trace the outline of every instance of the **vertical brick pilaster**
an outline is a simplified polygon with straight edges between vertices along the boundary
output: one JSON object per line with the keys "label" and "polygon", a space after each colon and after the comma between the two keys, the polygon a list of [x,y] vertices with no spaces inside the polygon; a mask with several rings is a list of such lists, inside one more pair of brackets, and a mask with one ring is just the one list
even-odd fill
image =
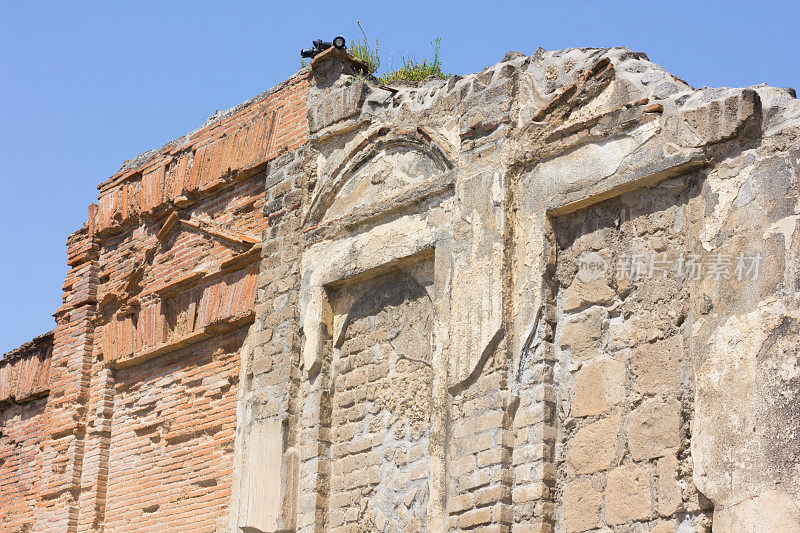
{"label": "vertical brick pilaster", "polygon": [[500,361],[505,353],[505,344],[501,343],[486,365],[485,371],[474,384],[454,396],[452,402],[452,421],[448,451],[448,475],[450,487],[448,502],[449,531],[462,531],[489,526],[498,531],[509,531],[512,523],[512,493],[513,477],[511,466],[514,440],[511,428],[513,407],[507,404],[508,397],[505,393],[507,371]]}
{"label": "vertical brick pilaster", "polygon": [[79,504],[79,511],[78,531],[101,531],[104,520],[109,470],[109,460],[114,394],[114,382],[112,370],[106,367],[104,361],[95,361],[92,366],[90,392],[87,413],[87,424],[83,464],[81,479],[81,494]]}
{"label": "vertical brick pilaster", "polygon": [[512,457],[513,477],[512,506],[514,527],[522,531],[553,532],[555,523],[555,508],[554,489],[556,478],[555,450],[557,433],[556,420],[556,391],[554,382],[555,348],[553,343],[556,314],[552,276],[545,277],[545,294],[541,313],[536,321],[535,339],[532,346],[524,351],[518,392],[519,404],[516,409],[513,425],[515,440]]}
{"label": "vertical brick pilaster", "polygon": [[77,532],[78,509],[86,436],[86,420],[92,360],[97,288],[97,249],[88,230],[84,229],[70,236],[67,243],[70,269],[64,287],[64,303],[55,314],[57,325],[55,330],[51,367],[51,389],[44,417],[41,451],[42,463],[41,489],[36,504],[36,530]]}

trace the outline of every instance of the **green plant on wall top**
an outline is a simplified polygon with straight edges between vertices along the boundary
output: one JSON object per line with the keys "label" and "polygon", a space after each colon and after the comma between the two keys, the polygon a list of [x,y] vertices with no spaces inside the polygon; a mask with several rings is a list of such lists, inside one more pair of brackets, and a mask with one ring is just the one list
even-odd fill
{"label": "green plant on wall top", "polygon": [[[440,57],[441,37],[437,37],[432,43],[433,49],[433,56],[432,60],[425,59],[419,62],[414,58],[402,58],[402,65],[399,69],[385,73],[375,78],[379,83],[390,83],[398,81],[421,81],[431,77],[442,79],[447,79],[451,75],[443,72]],[[381,64],[378,39],[376,37],[374,50],[371,46],[361,25],[357,20],[363,39],[357,42],[352,40],[348,52],[356,58],[367,64],[369,68],[368,76],[375,76]]]}
{"label": "green plant on wall top", "polygon": [[348,51],[356,58],[362,61],[369,66],[369,72],[365,73],[368,75],[374,75],[380,67],[379,47],[378,38],[375,39],[375,46],[374,51],[370,46],[367,38],[362,26],[360,25],[360,21],[356,21],[364,39],[358,42],[352,40]]}
{"label": "green plant on wall top", "polygon": [[390,83],[396,81],[421,81],[431,77],[442,79],[447,79],[450,75],[443,72],[441,66],[441,61],[439,55],[441,47],[441,37],[437,37],[432,43],[434,53],[433,58],[429,63],[426,58],[420,63],[413,57],[409,59],[402,57],[402,67],[394,71],[386,73],[378,79],[383,83]]}

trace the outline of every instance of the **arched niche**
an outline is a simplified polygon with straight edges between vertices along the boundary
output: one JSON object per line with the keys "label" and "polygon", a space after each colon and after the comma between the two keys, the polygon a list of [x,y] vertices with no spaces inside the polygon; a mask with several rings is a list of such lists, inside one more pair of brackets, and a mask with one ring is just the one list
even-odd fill
{"label": "arched niche", "polygon": [[363,218],[389,210],[425,195],[426,185],[439,181],[453,169],[452,163],[440,146],[430,138],[416,133],[390,134],[384,129],[377,132],[360,144],[320,185],[312,200],[306,219],[306,226],[327,225],[335,221],[354,217]]}

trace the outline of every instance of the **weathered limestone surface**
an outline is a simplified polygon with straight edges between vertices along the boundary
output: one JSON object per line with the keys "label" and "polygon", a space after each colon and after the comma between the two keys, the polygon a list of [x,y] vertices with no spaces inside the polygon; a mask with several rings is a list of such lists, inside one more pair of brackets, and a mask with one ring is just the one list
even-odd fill
{"label": "weathered limestone surface", "polygon": [[[792,90],[763,86],[696,90],[630,49],[582,49],[507,54],[501,62],[471,75],[380,88],[358,75],[358,62],[333,48],[275,90],[213,118],[198,131],[129,163],[101,187],[100,207],[90,208],[90,222],[70,239],[70,271],[50,353],[24,367],[11,356],[0,371],[40,377],[33,388],[2,380],[3,438],[21,451],[2,453],[1,513],[36,531],[135,530],[158,526],[168,531],[514,531],[715,532],[800,531],[800,374],[797,348],[800,343],[800,107]],[[15,483],[9,468],[30,455],[35,466]],[[42,430],[24,441],[26,415],[42,421]]]}

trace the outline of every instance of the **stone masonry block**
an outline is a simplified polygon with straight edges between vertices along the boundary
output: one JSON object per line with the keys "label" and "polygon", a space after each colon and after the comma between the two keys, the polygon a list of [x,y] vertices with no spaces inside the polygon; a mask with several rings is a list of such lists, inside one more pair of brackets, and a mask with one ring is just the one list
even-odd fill
{"label": "stone masonry block", "polygon": [[603,413],[613,406],[623,401],[625,396],[625,364],[609,357],[601,357],[583,366],[576,379],[574,393],[572,398],[571,411],[572,416],[580,417],[598,415]]}
{"label": "stone masonry block", "polygon": [[618,525],[650,518],[652,514],[649,469],[648,465],[624,465],[613,470],[607,475],[606,492],[606,522],[610,525]]}
{"label": "stone masonry block", "polygon": [[631,359],[635,376],[635,389],[642,394],[665,393],[674,393],[678,392],[683,382],[683,360],[684,356],[682,338],[677,335],[661,341],[640,345],[632,352]]}
{"label": "stone masonry block", "polygon": [[600,342],[602,329],[602,323],[605,312],[601,307],[593,307],[585,311],[567,318],[561,333],[561,346],[571,348],[571,362],[577,363],[589,360],[599,355]]}
{"label": "stone masonry block", "polygon": [[608,417],[592,423],[580,429],[574,438],[566,459],[568,471],[580,474],[585,473],[591,473],[609,468],[617,456],[618,439],[621,417],[619,413],[614,413]]}
{"label": "stone masonry block", "polygon": [[661,516],[668,517],[680,510],[682,506],[682,489],[677,477],[679,465],[677,458],[674,454],[670,454],[659,459],[657,463],[657,480],[655,486],[656,508]]}
{"label": "stone masonry block", "polygon": [[573,311],[582,307],[595,304],[604,305],[611,303],[614,298],[614,291],[609,287],[604,278],[594,280],[587,283],[576,277],[571,285],[564,291],[563,304],[563,312]]}
{"label": "stone masonry block", "polygon": [[570,533],[592,529],[598,526],[602,499],[602,494],[593,487],[590,478],[585,478],[573,481],[565,487],[562,499],[564,510],[563,529],[566,533]]}
{"label": "stone masonry block", "polygon": [[669,450],[679,447],[682,438],[681,427],[682,423],[681,404],[677,399],[671,399],[664,401],[659,398],[652,398],[648,400],[628,416],[628,445],[632,458],[637,461],[661,456]]}

